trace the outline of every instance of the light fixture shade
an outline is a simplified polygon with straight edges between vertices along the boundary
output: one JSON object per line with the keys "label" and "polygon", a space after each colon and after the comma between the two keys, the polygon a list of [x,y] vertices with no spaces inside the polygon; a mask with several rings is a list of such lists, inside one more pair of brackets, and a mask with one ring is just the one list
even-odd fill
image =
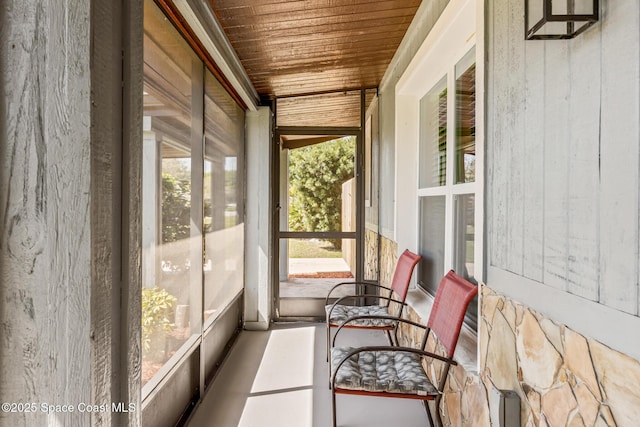
{"label": "light fixture shade", "polygon": [[530,40],[570,39],[581,33],[598,21],[599,17],[599,0],[525,0],[525,39]]}

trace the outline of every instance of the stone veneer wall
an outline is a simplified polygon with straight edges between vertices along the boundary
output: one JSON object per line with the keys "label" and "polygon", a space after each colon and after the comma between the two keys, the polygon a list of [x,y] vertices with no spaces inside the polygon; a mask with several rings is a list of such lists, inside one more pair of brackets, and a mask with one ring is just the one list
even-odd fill
{"label": "stone veneer wall", "polygon": [[365,244],[364,255],[365,259],[364,266],[364,280],[378,280],[378,249],[379,245],[378,234],[377,232],[367,228],[364,235]]}
{"label": "stone veneer wall", "polygon": [[640,362],[630,358],[551,320],[532,310],[499,294],[485,286],[482,291],[482,322],[480,338],[482,377],[488,388],[492,382],[497,388],[515,390],[521,398],[521,426],[584,427],[604,426],[635,427],[640,425]]}
{"label": "stone veneer wall", "polygon": [[395,266],[397,262],[397,251],[398,253],[397,243],[381,236],[380,238],[379,271],[379,284],[390,287],[395,269]]}

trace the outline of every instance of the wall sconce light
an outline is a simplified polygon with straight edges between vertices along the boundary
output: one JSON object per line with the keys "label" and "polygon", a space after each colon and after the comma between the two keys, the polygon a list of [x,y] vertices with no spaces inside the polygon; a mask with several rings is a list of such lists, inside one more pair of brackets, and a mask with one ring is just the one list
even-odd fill
{"label": "wall sconce light", "polygon": [[525,39],[530,40],[549,40],[570,39],[580,34],[597,22],[599,18],[599,0],[525,0]]}

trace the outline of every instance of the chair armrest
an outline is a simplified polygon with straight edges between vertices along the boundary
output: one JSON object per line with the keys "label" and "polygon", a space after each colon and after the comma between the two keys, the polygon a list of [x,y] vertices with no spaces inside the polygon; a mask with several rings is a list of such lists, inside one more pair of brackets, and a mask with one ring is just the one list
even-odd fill
{"label": "chair armrest", "polygon": [[375,294],[363,294],[361,295],[351,295],[343,296],[333,303],[326,315],[327,324],[331,315],[336,306],[340,305],[341,302],[348,299],[357,298],[368,298],[366,297],[377,298],[387,300],[391,302],[395,302],[403,306],[407,306],[405,302],[394,299],[390,297],[387,297]]}
{"label": "chair armrest", "polygon": [[350,281],[348,282],[341,282],[332,287],[328,293],[326,298],[325,301],[325,305],[328,305],[328,302],[332,292],[339,287],[346,285],[361,284],[372,286],[389,290],[392,290],[386,286],[380,285],[374,282],[362,281]]}
{"label": "chair armrest", "polygon": [[[420,328],[427,332],[431,329],[426,326],[416,322],[406,319],[400,317],[392,316],[360,315],[362,316],[355,316],[348,319],[339,326],[335,333],[333,338],[331,347],[335,347],[336,338],[340,332],[348,323],[359,320],[366,319],[370,319],[391,320],[400,323],[408,324],[409,325]],[[395,346],[390,348],[396,348]]]}
{"label": "chair armrest", "polygon": [[335,388],[335,383],[337,374],[341,366],[349,359],[356,354],[366,351],[382,351],[401,352],[417,354],[423,357],[429,357],[446,363],[450,365],[457,365],[456,361],[450,358],[426,351],[408,347],[378,346],[367,346],[353,349],[342,358],[332,373],[331,383],[333,391]]}

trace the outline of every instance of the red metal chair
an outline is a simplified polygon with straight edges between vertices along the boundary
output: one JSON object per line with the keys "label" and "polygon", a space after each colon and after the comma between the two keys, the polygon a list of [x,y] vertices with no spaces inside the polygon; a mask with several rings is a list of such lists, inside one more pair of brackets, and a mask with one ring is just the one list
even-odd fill
{"label": "red metal chair", "polygon": [[[425,330],[424,337],[420,349],[395,346],[374,346],[357,348],[349,347],[335,347],[335,341],[342,328],[352,321],[356,322],[367,316],[359,316],[351,319],[339,327],[334,337],[334,346],[331,350],[331,377],[333,426],[336,427],[336,394],[351,394],[384,397],[406,398],[422,400],[428,415],[430,425],[434,426],[431,412],[427,401],[431,400],[435,401],[437,425],[442,426],[439,407],[450,366],[458,364],[452,359],[454,353],[467,307],[478,291],[478,287],[457,275],[452,270],[441,281],[437,291],[427,326],[421,325],[406,319],[398,319],[391,316],[382,316]],[[424,369],[423,358],[429,358],[441,361],[444,365],[438,384],[434,384],[429,378]],[[425,351],[427,340],[432,331],[445,350],[445,354],[441,355]]]}
{"label": "red metal chair", "polygon": [[[385,331],[391,345],[395,344],[390,333],[394,331],[394,338],[397,338],[397,324],[396,317],[401,317],[402,309],[404,305],[411,277],[415,267],[422,257],[406,249],[401,255],[398,260],[394,274],[391,287],[368,282],[342,282],[332,288],[326,298],[325,303],[327,334],[327,360],[329,357],[331,328],[339,327],[350,318],[357,316],[365,316],[355,321],[349,322],[348,328],[372,329]],[[389,297],[376,294],[352,295],[342,297],[330,305],[329,300],[333,291],[343,285],[362,284],[390,291]],[[366,298],[370,297],[386,301],[384,304],[359,306],[355,305],[345,305],[344,302],[350,300],[355,301],[360,298]],[[396,313],[390,311],[392,302],[397,303],[399,307]],[[393,319],[373,318],[368,316],[393,316]]]}

